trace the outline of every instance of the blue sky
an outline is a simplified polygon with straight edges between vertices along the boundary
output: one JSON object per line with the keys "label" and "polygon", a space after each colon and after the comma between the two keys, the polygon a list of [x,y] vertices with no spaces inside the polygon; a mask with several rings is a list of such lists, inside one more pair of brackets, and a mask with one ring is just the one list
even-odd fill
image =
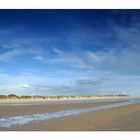
{"label": "blue sky", "polygon": [[140,93],[140,35],[140,10],[0,10],[0,94],[6,94],[15,93],[19,95],[66,95],[93,95],[116,94],[120,94],[139,95]]}

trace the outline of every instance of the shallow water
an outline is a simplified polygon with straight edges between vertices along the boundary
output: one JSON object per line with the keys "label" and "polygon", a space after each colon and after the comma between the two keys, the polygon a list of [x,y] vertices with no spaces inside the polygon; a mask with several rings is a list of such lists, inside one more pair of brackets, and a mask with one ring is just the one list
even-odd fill
{"label": "shallow water", "polygon": [[129,100],[131,101],[126,101],[122,103],[111,104],[109,105],[100,106],[89,108],[85,108],[69,110],[60,111],[56,111],[48,113],[37,114],[21,116],[18,116],[6,118],[1,118],[0,121],[0,127],[8,127],[6,128],[14,126],[22,125],[37,121],[46,120],[50,120],[58,118],[63,117],[74,115],[75,115],[83,113],[96,111],[100,110],[113,108],[125,106],[133,104],[137,104],[140,103],[140,100]]}

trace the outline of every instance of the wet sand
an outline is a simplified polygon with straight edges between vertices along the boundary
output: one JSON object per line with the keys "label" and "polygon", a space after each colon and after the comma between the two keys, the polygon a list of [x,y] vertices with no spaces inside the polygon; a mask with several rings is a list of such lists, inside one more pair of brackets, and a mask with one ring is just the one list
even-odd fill
{"label": "wet sand", "polygon": [[23,106],[25,105],[19,106],[0,106],[0,118],[6,117],[6,118],[14,116],[28,115],[35,114],[43,113],[47,113],[55,111],[63,110],[76,109],[91,107],[106,105],[111,104],[118,103],[118,101],[117,101],[110,103],[111,102],[107,102],[91,103],[83,103],[67,104],[54,104],[38,105],[29,105]]}
{"label": "wet sand", "polygon": [[[88,113],[84,113],[77,115],[73,116],[69,116],[61,118],[58,118],[54,120],[47,120],[34,122],[27,124],[18,126],[14,126],[10,128],[5,128],[0,127],[1,131],[5,130],[6,131],[10,130],[17,131],[94,131],[98,130],[102,131],[108,130],[112,131],[113,130],[121,131],[132,130],[140,130],[140,119],[139,121],[140,115],[140,104],[136,104],[134,105],[128,105],[128,106],[109,109],[92,112]],[[93,103],[71,104],[67,104],[47,105],[43,105],[23,106],[0,106],[0,118],[13,116],[28,115],[38,113],[43,113],[57,111],[61,110],[76,109],[90,107],[100,106],[115,103],[117,102],[114,102],[110,103],[110,102],[102,102],[98,103]]]}

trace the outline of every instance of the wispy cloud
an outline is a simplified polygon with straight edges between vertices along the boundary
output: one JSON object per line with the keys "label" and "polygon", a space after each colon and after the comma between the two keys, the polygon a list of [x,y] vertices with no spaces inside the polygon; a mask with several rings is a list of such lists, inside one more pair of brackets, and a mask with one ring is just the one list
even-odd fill
{"label": "wispy cloud", "polygon": [[[0,70],[0,92],[8,94],[8,93],[15,92],[19,94],[24,94],[28,93],[33,94],[56,95],[63,94],[80,94],[84,95],[91,94],[116,93],[116,92],[129,94],[134,93],[139,94],[140,88],[139,89],[140,79],[140,69],[139,65],[140,59],[140,46],[139,48],[140,41],[139,37],[140,33],[140,20],[133,15],[124,15],[118,20],[117,20],[115,11],[110,20],[105,21],[107,25],[100,28],[95,26],[88,26],[76,21],[76,25],[78,27],[67,30],[63,30],[59,33],[55,32],[51,34],[46,33],[42,35],[35,35],[34,33],[30,34],[30,28],[18,29],[0,29],[0,65],[4,70]],[[14,65],[9,65],[12,67],[13,73],[4,68],[5,62],[8,67],[10,62],[20,64],[21,68],[17,64],[14,70]],[[134,18],[127,18],[132,17]]]}
{"label": "wispy cloud", "polygon": [[9,62],[13,61],[15,59],[19,56],[23,54],[24,53],[20,50],[10,50],[12,51],[7,51],[1,54],[0,55],[0,61]]}

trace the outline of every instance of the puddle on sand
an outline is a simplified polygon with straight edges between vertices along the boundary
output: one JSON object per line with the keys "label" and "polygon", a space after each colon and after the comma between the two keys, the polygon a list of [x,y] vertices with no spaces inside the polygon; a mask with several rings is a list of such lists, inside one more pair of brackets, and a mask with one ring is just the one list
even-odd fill
{"label": "puddle on sand", "polygon": [[100,106],[89,108],[74,109],[72,110],[57,111],[48,113],[37,114],[21,116],[17,116],[6,118],[0,118],[0,127],[5,127],[9,128],[13,126],[15,126],[27,124],[32,122],[44,120],[49,120],[58,118],[63,117],[74,115],[78,115],[77,114],[89,112],[96,111],[100,110],[113,108],[118,107],[127,106],[127,105],[140,103],[140,100],[131,100],[126,102],[113,104],[108,105]]}

